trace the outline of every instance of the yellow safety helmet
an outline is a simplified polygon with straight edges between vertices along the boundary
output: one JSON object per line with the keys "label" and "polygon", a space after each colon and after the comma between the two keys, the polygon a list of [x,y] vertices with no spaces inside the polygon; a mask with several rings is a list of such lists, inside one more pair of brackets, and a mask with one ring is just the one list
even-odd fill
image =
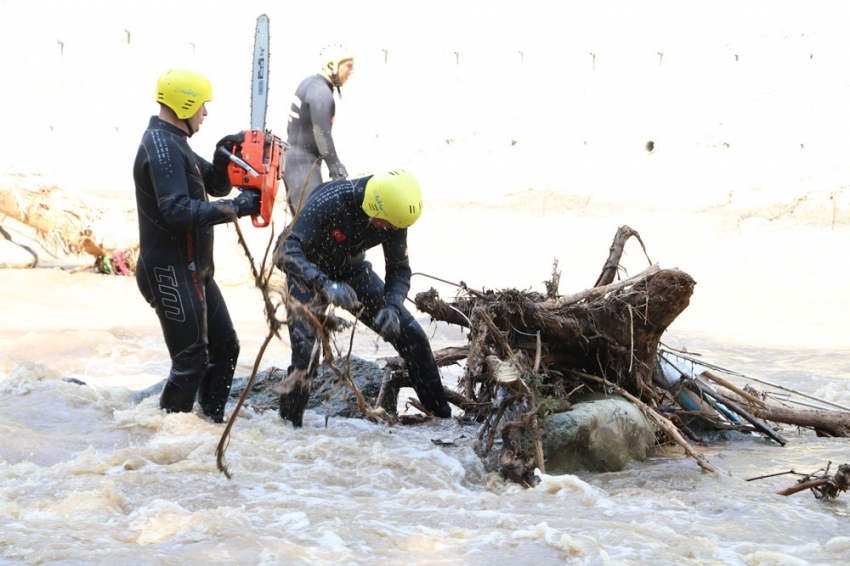
{"label": "yellow safety helmet", "polygon": [[185,69],[169,69],[160,76],[157,83],[156,101],[172,109],[180,120],[185,120],[194,115],[203,104],[213,100],[212,86],[209,80],[201,74]]}
{"label": "yellow safety helmet", "polygon": [[320,51],[320,68],[323,73],[330,77],[337,75],[340,65],[344,61],[354,59],[354,52],[345,46],[340,44],[329,44]]}
{"label": "yellow safety helmet", "polygon": [[370,218],[383,219],[398,228],[407,228],[415,223],[421,214],[423,205],[421,190],[418,182],[412,174],[403,169],[395,169],[374,174],[367,182],[362,208]]}

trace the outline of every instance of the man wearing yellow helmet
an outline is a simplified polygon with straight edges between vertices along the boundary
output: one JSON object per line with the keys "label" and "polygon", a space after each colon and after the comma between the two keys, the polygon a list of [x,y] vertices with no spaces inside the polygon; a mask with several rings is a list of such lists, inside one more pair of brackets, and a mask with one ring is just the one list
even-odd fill
{"label": "man wearing yellow helmet", "polygon": [[210,202],[208,196],[225,197],[232,191],[227,170],[228,158],[219,148],[231,149],[243,139],[241,134],[226,136],[219,141],[212,164],[199,156],[188,146],[188,138],[198,131],[207,113],[206,103],[212,100],[212,88],[207,77],[186,69],[172,69],[159,76],[155,99],[160,105],[159,115],[151,117],[138,150],[133,169],[140,235],[140,249],[136,275],[138,287],[146,301],[156,310],[171,359],[171,369],[160,398],[160,407],[169,412],[190,412],[196,398],[204,414],[215,422],[222,422],[239,350],[239,343],[223,298],[213,276],[213,226],[260,212],[260,192],[247,190],[235,198]]}
{"label": "man wearing yellow helmet", "polygon": [[[422,405],[437,417],[448,418],[451,414],[435,360],[426,334],[403,304],[409,290],[411,273],[407,249],[407,230],[419,217],[422,211],[421,189],[413,174],[400,169],[355,179],[331,181],[320,185],[292,224],[285,228],[277,243],[278,267],[285,273],[290,296],[306,305],[316,297],[325,304],[333,304],[355,314],[360,312],[360,320],[390,343],[401,356]],[[295,313],[288,312],[292,359],[281,397],[280,415],[297,427],[302,425],[302,418],[319,360],[312,357],[317,331]],[[385,261],[385,278],[378,277],[365,257],[366,250],[382,245]]]}
{"label": "man wearing yellow helmet", "polygon": [[343,45],[333,44],[324,48],[320,55],[320,72],[303,80],[296,89],[289,114],[287,131],[289,148],[285,156],[284,179],[290,210],[294,213],[302,199],[306,201],[312,191],[323,181],[321,168],[322,160],[327,165],[331,180],[344,179],[348,174],[338,155],[331,133],[335,112],[334,88],[341,93],[341,87],[348,79],[353,71],[354,63],[354,53]]}

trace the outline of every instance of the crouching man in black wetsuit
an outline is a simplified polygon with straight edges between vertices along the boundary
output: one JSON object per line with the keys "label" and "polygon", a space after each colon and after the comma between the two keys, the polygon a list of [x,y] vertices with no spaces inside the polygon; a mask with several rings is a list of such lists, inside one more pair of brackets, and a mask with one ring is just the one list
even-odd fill
{"label": "crouching man in black wetsuit", "polygon": [[341,95],[341,87],[349,78],[353,71],[354,56],[352,51],[342,45],[332,44],[324,48],[320,54],[320,72],[303,80],[296,89],[290,110],[287,129],[289,148],[285,154],[284,181],[290,211],[294,214],[300,202],[305,203],[316,187],[323,182],[321,160],[327,165],[331,180],[346,179],[348,174],[338,155],[331,131],[334,122],[336,105],[333,94],[335,87]]}
{"label": "crouching man in black wetsuit", "polygon": [[232,200],[209,201],[208,196],[225,197],[233,190],[227,174],[228,157],[220,151],[221,146],[229,150],[244,139],[242,133],[224,137],[218,143],[212,164],[191,151],[187,141],[200,127],[207,113],[205,104],[212,100],[212,88],[207,78],[192,71],[172,68],[158,78],[156,99],[160,106],[159,115],[151,118],[138,150],[133,169],[140,231],[140,248],[136,278],[141,293],[157,314],[171,359],[171,369],[160,399],[160,407],[169,412],[191,412],[196,398],[203,413],[215,422],[222,422],[239,351],[239,344],[226,304],[214,279],[213,248],[213,226],[260,212],[260,191],[246,190]]}
{"label": "crouching man in black wetsuit", "polygon": [[[317,296],[327,304],[331,303],[355,314],[362,308],[360,320],[390,343],[401,356],[422,405],[437,417],[447,418],[452,415],[426,333],[402,304],[410,288],[411,271],[407,248],[407,230],[420,216],[422,209],[421,191],[417,180],[406,170],[396,170],[356,179],[331,181],[319,186],[291,227],[286,238],[278,241],[280,254],[277,266],[286,274],[287,288],[292,297],[305,304]],[[289,329],[292,352],[292,362],[282,389],[280,415],[300,428],[319,360],[311,357],[316,339],[316,333],[296,316]],[[371,263],[364,259],[366,250],[382,245],[386,264],[385,282],[373,271]]]}

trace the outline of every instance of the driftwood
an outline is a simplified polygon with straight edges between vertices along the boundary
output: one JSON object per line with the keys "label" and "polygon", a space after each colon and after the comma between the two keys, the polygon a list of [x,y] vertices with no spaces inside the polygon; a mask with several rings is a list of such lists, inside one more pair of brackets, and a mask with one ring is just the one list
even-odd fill
{"label": "driftwood", "polygon": [[850,413],[834,411],[816,410],[797,410],[771,406],[767,408],[751,407],[750,411],[753,415],[766,421],[791,425],[804,428],[812,428],[819,436],[834,437],[847,437],[850,432]]}
{"label": "driftwood", "polygon": [[594,286],[594,288],[602,287],[611,284],[619,271],[619,261],[622,256],[626,242],[630,237],[634,237],[640,244],[649,262],[652,263],[646,251],[645,246],[638,233],[627,226],[623,226],[618,231],[616,235],[609,251],[609,256],[604,265],[601,273]]}
{"label": "driftwood", "polygon": [[842,492],[846,492],[850,486],[850,465],[845,463],[840,465],[834,476],[829,477],[829,463],[823,474],[809,474],[800,479],[796,485],[789,487],[778,492],[779,495],[788,496],[806,490],[811,490],[817,499],[831,499],[835,498]]}
{"label": "driftwood", "polygon": [[[546,471],[539,422],[547,416],[571,409],[571,398],[578,392],[618,393],[641,409],[654,425],[659,443],[665,438],[677,444],[707,472],[721,471],[692,448],[689,442],[704,442],[680,418],[686,411],[670,411],[671,394],[652,380],[659,351],[671,352],[659,344],[663,332],[687,306],[695,283],[688,274],[652,265],[635,276],[614,283],[612,279],[620,271],[618,264],[626,238],[640,236],[629,227],[620,228],[596,287],[563,297],[558,294],[557,261],[545,294],[523,291],[477,291],[458,285],[463,292],[451,303],[442,301],[434,289],[416,296],[416,307],[436,319],[469,328],[469,344],[433,352],[440,368],[465,361],[465,371],[457,390],[446,389],[448,401],[464,411],[463,421],[480,423],[478,453],[485,458],[499,443],[498,468],[504,477],[527,486],[536,483],[535,469]],[[371,420],[406,424],[428,419],[427,411],[414,398],[407,401],[426,415],[406,418],[397,416],[399,388],[411,386],[403,361],[399,357],[383,358],[383,380],[373,406],[365,400],[350,377],[349,353],[335,352],[328,336],[346,326],[323,309],[293,303],[284,290],[270,287],[270,243],[259,270],[246,246],[258,288],[263,292],[271,338],[285,322],[274,315],[286,303],[294,314],[315,327],[320,339],[319,350],[326,364],[341,359],[343,365],[332,367],[340,382],[357,394],[357,410]],[[714,373],[705,372],[691,379],[699,391],[728,413],[730,407],[752,426],[727,427],[760,431],[781,444],[786,441],[761,420],[811,426],[821,433],[838,436],[846,434],[849,416],[778,410],[748,389],[739,387]],[[223,455],[241,403],[241,399],[216,450],[218,469],[230,477]],[[835,478],[809,478],[822,496],[835,496],[843,484]],[[245,391],[249,390],[262,356],[261,352]],[[709,385],[706,380],[726,389],[729,394]]]}
{"label": "driftwood", "polygon": [[686,308],[695,283],[689,275],[677,270],[664,270],[653,266],[640,274],[620,283],[584,292],[554,301],[540,300],[542,296],[513,290],[491,293],[484,299],[466,299],[450,305],[442,302],[434,289],[416,296],[416,307],[436,319],[469,327],[469,320],[478,320],[483,326],[472,330],[491,335],[497,355],[505,359],[513,347],[525,352],[534,352],[538,331],[543,345],[541,364],[547,367],[589,368],[599,372],[635,394],[653,394],[646,387],[651,381],[651,374],[659,338],[673,320]]}
{"label": "driftwood", "polygon": [[[811,429],[819,436],[834,437],[847,437],[850,433],[850,410],[843,405],[777,384],[702,360],[692,355],[674,351],[662,346],[659,350],[659,359],[673,367],[682,375],[684,385],[694,390],[704,399],[718,408],[717,402],[723,406],[722,410],[734,413],[752,425],[753,429],[782,445],[788,442],[765,423],[776,423]],[[788,397],[781,400],[773,393],[768,391],[757,392],[751,385],[739,387],[717,373],[722,372],[768,385],[773,388],[788,392]],[[673,355],[701,366],[712,367],[696,373],[696,368],[691,372],[683,371],[670,360]],[[787,406],[792,402],[801,403],[791,395],[817,402],[817,409],[792,409]],[[698,414],[693,416],[715,425],[710,415]],[[706,379],[721,387],[712,387]],[[688,411],[678,411],[683,416]],[[812,405],[807,401],[802,403]]]}
{"label": "driftwood", "polygon": [[769,406],[760,399],[743,389],[738,387],[726,379],[709,370],[706,370],[699,375],[722,386],[743,398],[748,403],[761,408],[767,409]]}
{"label": "driftwood", "polygon": [[93,257],[93,263],[82,267],[109,274],[130,275],[135,271],[138,243],[134,241],[117,247],[106,244],[93,232],[98,219],[93,209],[77,196],[56,186],[25,187],[22,183],[11,187],[0,182],[0,215],[13,219],[33,229],[36,233],[42,248],[55,255],[78,255],[87,254]]}
{"label": "driftwood", "polygon": [[[459,404],[473,418],[480,422],[481,456],[486,456],[500,437],[502,444],[499,459],[502,475],[518,483],[534,483],[534,468],[544,469],[538,420],[569,408],[571,394],[615,387],[647,410],[658,407],[665,394],[651,382],[658,344],[664,331],[688,305],[695,283],[687,273],[654,265],[632,277],[613,283],[626,239],[640,236],[626,225],[618,230],[596,287],[561,297],[557,291],[559,275],[554,269],[545,294],[514,290],[475,292],[468,290],[452,303],[443,302],[434,289],[416,296],[416,308],[438,320],[470,328],[470,339]],[[710,464],[700,459],[667,419],[654,421],[662,433],[684,447],[706,469],[715,470]]]}

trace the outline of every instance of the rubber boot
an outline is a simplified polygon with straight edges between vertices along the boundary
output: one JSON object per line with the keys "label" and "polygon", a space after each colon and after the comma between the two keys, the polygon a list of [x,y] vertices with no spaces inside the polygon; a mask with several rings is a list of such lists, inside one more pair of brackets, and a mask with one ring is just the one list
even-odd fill
{"label": "rubber boot", "polygon": [[425,408],[439,418],[447,418],[451,417],[451,409],[446,400],[445,393],[441,382],[436,382],[430,381],[426,383],[414,383],[412,384],[419,400]]}
{"label": "rubber boot", "polygon": [[209,359],[204,376],[200,383],[198,391],[198,401],[204,414],[214,422],[219,423],[223,422],[225,408],[229,395],[236,364],[240,349],[238,340],[234,332],[225,340],[209,346]]}
{"label": "rubber boot", "polygon": [[284,420],[288,420],[297,428],[302,427],[303,423],[303,414],[310,397],[311,385],[311,380],[306,378],[306,370],[290,368],[287,377],[284,378],[283,387],[277,390],[282,392],[280,396],[279,414]]}
{"label": "rubber boot", "polygon": [[447,401],[444,389],[440,380],[440,374],[426,335],[419,324],[407,314],[401,326],[399,338],[392,343],[403,359],[414,389],[423,407],[439,418],[451,418],[451,409]]}
{"label": "rubber boot", "polygon": [[195,343],[172,358],[172,366],[167,380],[160,397],[160,407],[168,412],[191,412],[195,401],[199,385],[207,365],[207,349],[204,343]]}

